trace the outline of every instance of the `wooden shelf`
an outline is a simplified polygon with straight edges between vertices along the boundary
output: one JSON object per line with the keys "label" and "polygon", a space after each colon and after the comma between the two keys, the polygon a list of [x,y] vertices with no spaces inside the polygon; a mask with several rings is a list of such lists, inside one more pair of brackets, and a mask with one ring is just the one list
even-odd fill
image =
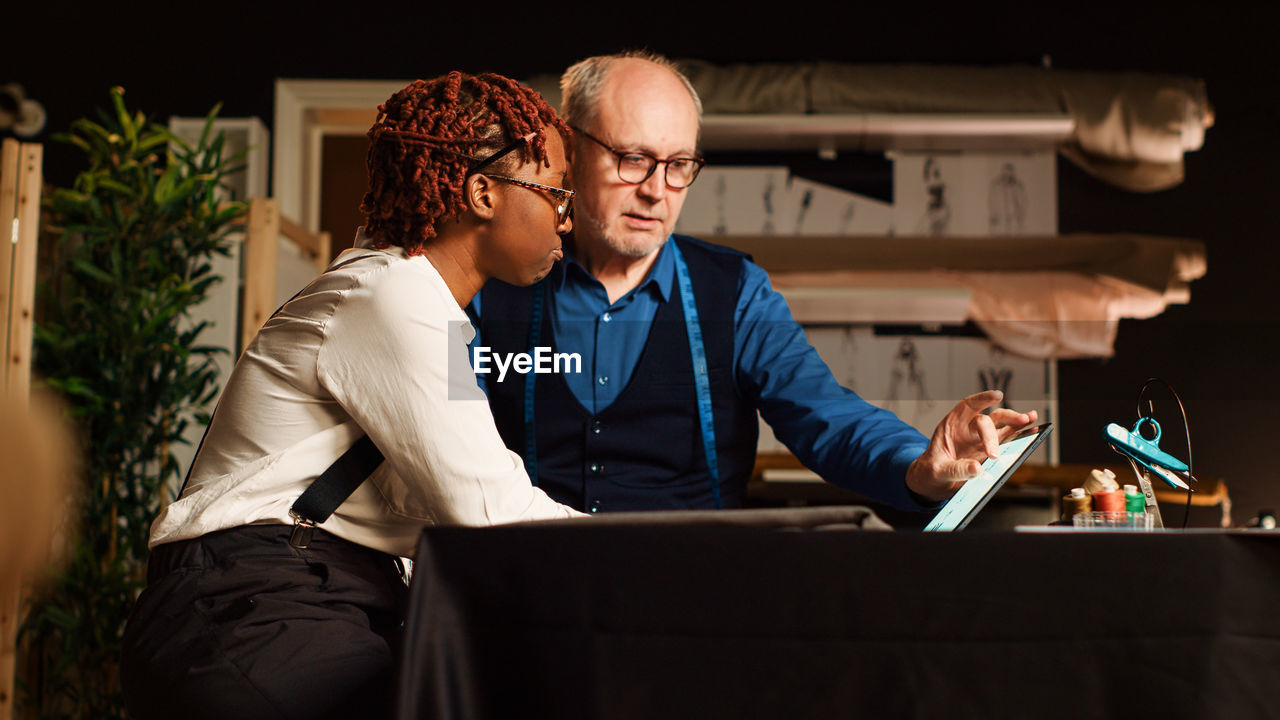
{"label": "wooden shelf", "polygon": [[837,281],[842,273],[878,273],[984,272],[1015,273],[1062,272],[1111,277],[1163,294],[1185,291],[1187,283],[1203,276],[1207,269],[1204,243],[1191,239],[1122,233],[1112,234],[1077,234],[1044,236],[983,236],[979,237],[891,236],[715,236],[706,238],[752,254],[755,262],[773,275],[782,274],[801,276],[820,275]]}
{"label": "wooden shelf", "polygon": [[[1092,469],[1110,469],[1121,484],[1131,483],[1132,473],[1130,467],[1119,465],[1064,464],[1056,466],[1034,465],[1023,465],[1009,481],[1009,485],[1048,487],[1062,490],[1064,494],[1072,488],[1081,486]],[[1224,480],[1213,478],[1197,478],[1196,490],[1191,497],[1191,505],[1199,507],[1215,507],[1231,503]],[[1186,491],[1169,488],[1160,481],[1154,481],[1153,487],[1157,500],[1163,503],[1186,503]],[[1159,482],[1160,488],[1154,483]]]}
{"label": "wooden shelf", "polygon": [[1128,234],[1073,234],[1050,236],[964,237],[872,236],[716,236],[711,239],[751,254],[757,264],[769,272],[772,285],[787,301],[796,320],[803,324],[897,324],[936,327],[973,322],[1004,349],[1030,357],[1110,357],[1114,352],[1114,340],[1121,318],[1151,318],[1169,306],[1190,301],[1190,282],[1203,276],[1207,269],[1203,242],[1188,239]]}
{"label": "wooden shelf", "polygon": [[936,113],[706,114],[702,120],[702,145],[704,150],[739,150],[800,151],[813,150],[827,154],[854,151],[913,150],[918,151],[979,151],[1052,150],[1070,138],[1074,130],[1074,121],[1069,115],[1053,113],[975,113]]}
{"label": "wooden shelf", "polygon": [[[783,453],[758,453],[751,483],[752,495],[766,499],[828,502],[837,501],[856,501],[860,495],[823,481],[819,476],[807,470],[793,454]],[[1129,467],[1114,465],[1063,464],[1055,466],[1024,464],[1010,479],[1001,493],[1017,493],[1034,488],[1054,490],[1054,495],[1065,494],[1072,488],[1081,486],[1091,470],[1105,468],[1112,470],[1122,485],[1132,476]],[[1224,520],[1229,523],[1231,502],[1226,483],[1219,478],[1198,478],[1196,490],[1191,497],[1191,506],[1221,508]],[[1185,491],[1153,487],[1157,501],[1172,506],[1183,505],[1187,499]],[[782,475],[785,479],[765,479],[772,475]]]}

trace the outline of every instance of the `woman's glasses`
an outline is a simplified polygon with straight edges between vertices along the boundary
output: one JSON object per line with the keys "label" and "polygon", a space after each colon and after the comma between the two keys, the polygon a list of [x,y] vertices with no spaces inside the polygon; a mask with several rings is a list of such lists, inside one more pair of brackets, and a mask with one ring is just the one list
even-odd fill
{"label": "woman's glasses", "polygon": [[563,225],[568,219],[572,210],[572,198],[576,195],[574,191],[494,174],[482,173],[487,177],[504,181],[512,184],[548,194],[554,199],[557,216],[557,227]]}

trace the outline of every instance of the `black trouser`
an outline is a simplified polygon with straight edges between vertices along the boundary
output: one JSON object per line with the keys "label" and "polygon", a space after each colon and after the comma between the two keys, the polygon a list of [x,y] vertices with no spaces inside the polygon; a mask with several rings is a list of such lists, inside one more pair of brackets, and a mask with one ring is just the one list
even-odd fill
{"label": "black trouser", "polygon": [[156,547],[149,560],[147,589],[142,593],[126,627],[121,664],[121,679],[128,711],[139,720],[155,718],[389,718],[393,700],[394,668],[407,594],[395,557],[348,542],[318,529],[308,549],[298,550],[288,544],[291,527],[276,525],[239,527]]}

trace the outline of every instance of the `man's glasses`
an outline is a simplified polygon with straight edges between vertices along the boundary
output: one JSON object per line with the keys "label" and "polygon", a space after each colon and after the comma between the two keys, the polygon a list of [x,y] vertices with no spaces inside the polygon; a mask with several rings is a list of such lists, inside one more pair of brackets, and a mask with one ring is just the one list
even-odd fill
{"label": "man's glasses", "polygon": [[700,157],[680,156],[662,159],[641,151],[620,151],[574,125],[573,130],[591,140],[615,155],[618,160],[618,178],[627,184],[639,184],[644,182],[652,175],[659,164],[664,164],[664,182],[671,189],[684,189],[692,184],[705,163],[704,159]]}
{"label": "man's glasses", "polygon": [[482,173],[487,177],[504,181],[512,184],[548,194],[554,199],[557,216],[557,227],[564,225],[570,215],[572,208],[572,198],[576,195],[574,191],[494,174]]}

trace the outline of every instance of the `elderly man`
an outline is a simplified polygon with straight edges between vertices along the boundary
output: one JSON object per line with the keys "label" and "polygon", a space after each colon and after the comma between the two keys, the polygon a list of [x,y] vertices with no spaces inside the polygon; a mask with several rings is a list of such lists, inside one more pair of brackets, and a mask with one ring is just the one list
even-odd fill
{"label": "elderly man", "polygon": [[779,439],[824,479],[902,509],[925,509],[952,494],[1005,437],[1035,421],[1035,414],[999,409],[982,413],[1002,400],[997,391],[967,397],[947,415],[929,440],[887,411],[872,406],[835,381],[761,268],[737,251],[671,233],[687,194],[703,163],[697,152],[702,104],[689,81],[666,59],[645,52],[588,58],[568,69],[562,79],[563,115],[575,131],[571,160],[575,190],[575,230],[564,259],[545,281],[531,289],[490,282],[472,307],[482,344],[496,357],[512,357],[538,348],[582,361],[541,368],[561,371],[482,375],[500,431],[509,448],[524,456],[531,478],[554,499],[587,512],[742,506],[758,443],[757,409]]}

